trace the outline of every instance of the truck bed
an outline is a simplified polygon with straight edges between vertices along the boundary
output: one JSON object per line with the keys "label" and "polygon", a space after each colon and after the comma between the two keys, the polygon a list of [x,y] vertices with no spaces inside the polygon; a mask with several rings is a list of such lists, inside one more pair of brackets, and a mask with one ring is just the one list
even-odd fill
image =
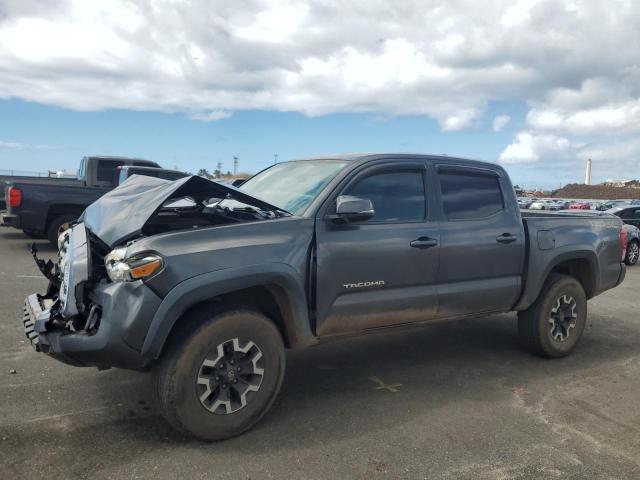
{"label": "truck bed", "polygon": [[75,186],[83,183],[75,178],[67,178],[31,176],[9,175],[0,175],[0,210],[4,210],[6,208],[5,195],[5,191],[8,183],[35,184],[49,184],[67,186]]}
{"label": "truck bed", "polygon": [[542,212],[522,211],[521,215],[523,223],[527,248],[523,277],[524,281],[524,289],[515,310],[525,310],[538,296],[548,275],[552,269],[563,271],[563,263],[579,257],[585,258],[583,268],[573,265],[567,268],[584,270],[584,272],[571,272],[586,277],[588,272],[596,272],[588,278],[586,291],[587,297],[591,298],[605,290],[612,288],[619,283],[621,273],[620,266],[622,255],[620,243],[620,231],[622,224],[619,218],[606,213],[593,211],[575,212],[562,211],[554,212]]}
{"label": "truck bed", "polygon": [[553,211],[531,210],[521,210],[521,216],[524,218],[560,218],[564,219],[569,218],[573,218],[596,217],[607,216],[611,217],[611,215],[601,211],[593,210],[565,210]]}

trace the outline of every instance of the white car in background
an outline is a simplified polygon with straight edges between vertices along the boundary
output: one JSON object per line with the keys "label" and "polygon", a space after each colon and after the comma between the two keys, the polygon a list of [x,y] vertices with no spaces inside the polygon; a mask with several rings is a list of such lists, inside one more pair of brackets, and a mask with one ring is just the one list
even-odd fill
{"label": "white car in background", "polygon": [[524,197],[518,197],[517,200],[518,205],[520,209],[528,209],[530,205],[534,202],[534,198]]}
{"label": "white car in background", "polygon": [[530,210],[551,210],[556,211],[562,209],[564,204],[550,199],[540,199],[533,202],[529,207]]}

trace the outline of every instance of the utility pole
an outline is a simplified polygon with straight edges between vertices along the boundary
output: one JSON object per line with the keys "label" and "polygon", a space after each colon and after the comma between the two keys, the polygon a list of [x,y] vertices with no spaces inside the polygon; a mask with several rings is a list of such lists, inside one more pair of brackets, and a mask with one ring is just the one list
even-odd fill
{"label": "utility pole", "polygon": [[278,159],[278,154],[276,154],[278,153],[274,154],[274,166],[277,163]]}
{"label": "utility pole", "polygon": [[220,178],[222,173],[222,162],[218,161],[217,166],[216,174],[216,178]]}
{"label": "utility pole", "polygon": [[238,163],[239,157],[237,156],[233,156],[234,164],[234,176],[237,176],[238,172]]}

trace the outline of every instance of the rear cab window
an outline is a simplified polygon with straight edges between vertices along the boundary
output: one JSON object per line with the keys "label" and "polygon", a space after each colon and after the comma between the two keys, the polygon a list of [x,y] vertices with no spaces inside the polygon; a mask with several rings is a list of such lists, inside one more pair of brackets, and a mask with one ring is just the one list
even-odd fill
{"label": "rear cab window", "polygon": [[120,160],[100,159],[97,163],[96,182],[101,185],[112,185],[114,178],[114,173],[117,167],[124,166],[124,161]]}
{"label": "rear cab window", "polygon": [[447,220],[470,220],[486,218],[494,215],[505,209],[503,196],[498,176],[489,173],[459,171],[444,169],[438,173],[441,192],[443,212]]}

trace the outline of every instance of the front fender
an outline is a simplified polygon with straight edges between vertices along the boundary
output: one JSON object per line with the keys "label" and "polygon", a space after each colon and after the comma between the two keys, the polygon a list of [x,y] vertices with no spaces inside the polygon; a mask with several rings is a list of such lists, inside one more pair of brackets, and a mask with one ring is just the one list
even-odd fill
{"label": "front fender", "polygon": [[276,285],[284,290],[290,311],[284,320],[287,339],[289,344],[296,347],[308,346],[318,342],[311,331],[305,291],[303,284],[296,271],[289,265],[282,263],[266,263],[225,269],[196,276],[182,282],[173,288],[164,298],[153,318],[142,348],[142,355],[148,358],[157,359],[175,323],[190,307],[219,295],[257,286]]}

